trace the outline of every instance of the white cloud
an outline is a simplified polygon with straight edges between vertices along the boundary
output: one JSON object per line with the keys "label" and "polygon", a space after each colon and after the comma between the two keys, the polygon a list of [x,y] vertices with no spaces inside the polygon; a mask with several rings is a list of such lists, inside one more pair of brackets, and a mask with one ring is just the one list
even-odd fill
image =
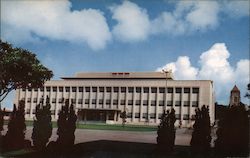
{"label": "white cloud", "polygon": [[164,66],[157,69],[157,71],[161,71],[162,69],[167,70],[172,70],[172,71],[174,74],[175,79],[181,79],[192,80],[196,79],[196,76],[198,72],[198,69],[194,67],[192,67],[190,62],[189,57],[185,56],[179,56],[176,62],[172,62],[167,64]]}
{"label": "white cloud", "polygon": [[128,1],[124,1],[121,5],[115,5],[111,7],[110,8],[110,9],[113,14],[112,18],[117,21],[117,25],[114,26],[112,31],[113,33],[119,40],[127,42],[131,42],[145,40],[147,37],[149,33],[150,27],[150,23],[146,10],[141,8],[136,4]]}
{"label": "white cloud", "polygon": [[2,35],[5,40],[10,40],[16,42],[29,42],[34,40],[36,35],[54,40],[63,40],[71,42],[77,42],[81,43],[86,42],[92,49],[96,50],[104,48],[107,43],[111,38],[111,34],[105,18],[102,12],[98,10],[94,9],[85,9],[78,11],[71,11],[71,3],[66,0],[59,1],[1,1],[1,11],[2,17],[1,21],[2,25],[7,27],[2,28]]}
{"label": "white cloud", "polygon": [[[201,54],[199,62],[200,66],[196,67],[192,66],[188,57],[184,56],[178,57],[178,59],[174,62],[169,63],[157,69],[156,71],[160,71],[163,69],[167,70],[172,69],[175,79],[181,80],[198,79],[209,80],[213,80],[214,82],[216,98],[221,100],[216,100],[224,104],[228,104],[227,99],[228,101],[230,91],[235,83],[242,91],[242,96],[243,96],[247,85],[250,81],[250,69],[249,71],[250,63],[250,59],[243,59],[237,62],[235,67],[231,65],[228,60],[230,56],[230,53],[224,43],[215,43],[210,49],[206,51]],[[246,103],[246,98],[242,97],[242,101]]]}
{"label": "white cloud", "polygon": [[223,1],[222,5],[223,7],[222,11],[231,17],[236,18],[242,17],[245,16],[249,16],[249,12],[250,12],[249,10],[250,4],[249,0],[225,0],[227,1]]}

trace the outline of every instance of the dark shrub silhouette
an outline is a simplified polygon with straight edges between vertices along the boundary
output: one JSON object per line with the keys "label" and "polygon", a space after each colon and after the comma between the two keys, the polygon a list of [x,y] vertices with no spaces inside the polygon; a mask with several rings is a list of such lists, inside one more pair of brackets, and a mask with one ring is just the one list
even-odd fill
{"label": "dark shrub silhouette", "polygon": [[1,131],[3,130],[4,121],[4,117],[5,109],[3,111],[0,106],[0,154],[2,151],[3,146],[2,142],[3,144],[3,139]]}
{"label": "dark shrub silhouette", "polygon": [[13,111],[11,114],[10,119],[8,125],[8,130],[5,136],[4,137],[4,144],[3,146],[5,150],[14,150],[24,148],[26,145],[26,141],[24,140],[25,136],[26,125],[25,124],[24,111],[25,103],[22,99],[19,103],[18,109],[17,109],[15,104],[14,103]]}
{"label": "dark shrub silhouette", "polygon": [[73,104],[69,107],[69,101],[68,98],[65,102],[65,105],[64,105],[59,113],[59,117],[57,122],[58,128],[57,132],[58,136],[57,142],[56,142],[59,148],[63,148],[73,146],[74,144],[75,137],[74,133],[76,128],[76,124],[77,116],[76,116]]}
{"label": "dark shrub silhouette", "polygon": [[164,109],[164,111],[161,117],[161,121],[159,127],[158,125],[157,138],[157,147],[160,152],[172,152],[173,150],[175,139],[175,134],[176,132],[174,124],[176,120],[175,115],[175,111],[172,107],[171,111],[170,113],[168,109],[166,113]]}
{"label": "dark shrub silhouette", "polygon": [[209,108],[204,105],[203,105],[201,109],[197,108],[195,111],[196,113],[195,118],[195,122],[193,126],[193,130],[191,142],[190,141],[191,148],[193,152],[206,153],[210,150],[211,144],[211,130],[209,112]]}
{"label": "dark shrub silhouette", "polygon": [[43,107],[42,103],[38,104],[36,107],[35,119],[33,125],[33,131],[32,136],[33,144],[36,150],[41,150],[45,149],[47,142],[48,144],[49,139],[51,136],[52,132],[51,113],[50,109],[51,107],[48,96],[47,95],[46,101],[46,105],[44,106]]}
{"label": "dark shrub silhouette", "polygon": [[123,111],[120,116],[122,119],[122,126],[125,127],[127,116],[126,111]]}
{"label": "dark shrub silhouette", "polygon": [[218,125],[218,129],[216,133],[217,134],[217,138],[215,142],[215,148],[217,153],[219,154],[223,154],[227,156],[232,156],[236,155],[237,156],[248,155],[249,153],[249,123],[248,115],[246,110],[243,104],[239,104],[241,105],[228,107],[224,118],[220,119]]}

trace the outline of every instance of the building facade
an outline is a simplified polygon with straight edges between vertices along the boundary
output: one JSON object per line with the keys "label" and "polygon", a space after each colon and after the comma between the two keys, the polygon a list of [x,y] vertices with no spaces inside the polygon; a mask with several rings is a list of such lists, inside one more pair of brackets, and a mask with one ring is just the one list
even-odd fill
{"label": "building facade", "polygon": [[57,120],[58,114],[65,99],[69,99],[70,103],[74,105],[76,109],[79,121],[100,121],[110,123],[121,123],[120,113],[126,110],[127,116],[127,122],[135,124],[158,124],[163,111],[173,108],[175,109],[177,118],[176,125],[191,126],[193,122],[196,108],[205,105],[209,106],[210,112],[211,123],[214,123],[214,114],[215,112],[213,90],[213,82],[209,80],[173,80],[172,76],[170,72],[120,72],[118,73],[78,73],[73,77],[63,77],[62,80],[56,80],[48,81],[45,83],[43,88],[35,89],[17,89],[14,103],[15,102],[17,104],[19,100],[25,100],[26,119],[33,119],[34,117],[36,105],[41,102],[45,103],[46,95],[50,98],[52,117],[53,120]]}
{"label": "building facade", "polygon": [[240,91],[236,85],[235,85],[231,91],[230,96],[230,101],[229,105],[231,106],[235,106],[240,105],[241,100],[240,99]]}

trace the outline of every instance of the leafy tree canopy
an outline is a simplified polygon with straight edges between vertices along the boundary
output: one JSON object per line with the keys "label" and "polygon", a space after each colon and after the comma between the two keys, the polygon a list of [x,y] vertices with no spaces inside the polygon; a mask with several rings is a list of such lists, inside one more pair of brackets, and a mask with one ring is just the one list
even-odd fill
{"label": "leafy tree canopy", "polygon": [[41,64],[39,60],[36,57],[36,55],[29,51],[21,48],[13,48],[11,44],[4,42],[0,39],[0,102],[7,96],[9,92],[15,89],[20,88],[36,88],[41,87],[44,83],[46,81],[50,79],[53,75],[52,71],[47,68]]}

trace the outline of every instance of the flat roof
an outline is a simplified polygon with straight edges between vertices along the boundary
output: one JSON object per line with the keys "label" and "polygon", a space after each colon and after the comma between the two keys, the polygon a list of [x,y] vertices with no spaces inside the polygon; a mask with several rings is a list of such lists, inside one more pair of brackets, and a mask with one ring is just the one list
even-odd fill
{"label": "flat roof", "polygon": [[61,78],[65,80],[76,79],[167,79],[173,79],[172,72],[78,72],[80,73],[76,73],[76,75],[72,77],[63,77]]}

